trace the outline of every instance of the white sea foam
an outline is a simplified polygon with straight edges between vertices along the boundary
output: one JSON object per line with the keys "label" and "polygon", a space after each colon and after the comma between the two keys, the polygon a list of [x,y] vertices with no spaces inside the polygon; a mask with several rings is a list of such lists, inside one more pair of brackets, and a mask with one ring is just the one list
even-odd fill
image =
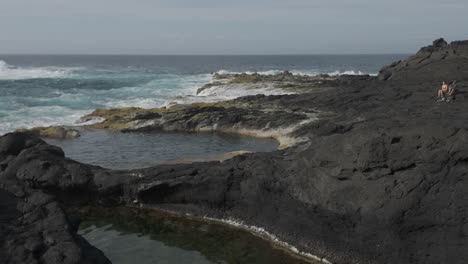
{"label": "white sea foam", "polygon": [[254,71],[245,71],[241,72],[233,71],[224,70],[220,70],[215,73],[222,74],[254,74],[256,73],[262,75],[275,75],[280,73],[283,71],[277,70],[259,71],[258,72]]}
{"label": "white sea foam", "polygon": [[[149,82],[135,86],[121,87],[110,89],[82,89],[58,90],[54,92],[49,92],[53,96],[27,97],[5,94],[4,98],[0,98],[0,135],[13,131],[19,128],[30,128],[40,126],[65,125],[76,125],[81,116],[88,114],[97,108],[110,108],[131,107],[152,108],[161,107],[170,98],[194,97],[196,90],[212,80],[211,74],[201,74],[197,75],[162,75]],[[46,68],[27,69],[8,66],[3,62],[0,78],[11,80],[20,78],[33,78],[33,70],[42,70]],[[205,99],[197,96],[198,100],[194,98],[189,102],[199,102]],[[67,70],[64,74],[71,74],[71,71]],[[6,76],[6,72],[15,73]]]}
{"label": "white sea foam", "polygon": [[68,77],[72,74],[73,68],[53,67],[18,67],[7,64],[4,60],[0,60],[0,80],[19,80],[26,79],[49,78],[63,78]]}
{"label": "white sea foam", "polygon": [[85,110],[76,110],[65,107],[57,106],[39,106],[35,107],[23,108],[12,112],[7,116],[2,118],[2,124],[0,127],[0,135],[13,131],[19,128],[30,128],[42,126],[65,125],[73,126],[80,117],[90,112]]}
{"label": "white sea foam", "polygon": [[276,88],[270,84],[260,85],[232,84],[226,84],[224,85],[218,85],[211,87],[205,89],[196,95],[192,95],[178,96],[171,98],[165,102],[163,106],[170,106],[176,104],[188,104],[198,102],[216,102],[235,99],[236,98],[244,96],[248,96],[262,94],[267,95],[271,95],[292,94],[289,92]]}
{"label": "white sea foam", "polygon": [[[186,93],[180,93],[164,102],[163,106],[168,107],[177,104],[187,104],[199,102],[215,102],[234,99],[240,97],[260,94],[269,95],[274,95],[291,94],[291,92],[276,88],[271,84],[232,84],[226,83],[223,85],[218,85],[207,88],[197,94],[196,90],[206,84],[214,81],[211,75],[190,76],[189,78],[197,78],[186,88],[188,89],[182,90]],[[372,73],[366,73],[362,71],[356,71],[352,70],[344,71],[335,71],[326,73],[315,70],[292,70],[291,73],[297,75],[316,76],[322,74],[327,74],[331,76],[352,75],[377,75]],[[256,72],[250,71],[240,72],[221,70],[217,74],[252,74],[256,73],[262,75],[274,75],[279,74],[283,71],[277,70],[273,70]]]}
{"label": "white sea foam", "polygon": [[285,92],[281,90],[276,88],[272,84],[258,85],[234,84],[227,84],[223,85],[219,85],[207,88],[196,95],[200,96],[209,97],[214,97],[222,99],[231,99],[243,96],[261,94],[269,95],[273,95],[284,94]]}
{"label": "white sea foam", "polygon": [[367,74],[373,76],[378,75],[375,73],[367,73],[360,71],[348,70],[346,71],[336,71],[328,73],[328,75],[334,76],[349,75],[365,75]]}
{"label": "white sea foam", "polygon": [[[321,74],[327,74],[331,76],[352,75],[364,75],[368,74],[372,76],[376,76],[378,74],[376,73],[368,73],[363,71],[357,70],[351,70],[337,71],[327,72],[316,70],[291,70],[288,72],[290,72],[294,75],[317,76]],[[259,71],[258,72],[252,71],[239,72],[233,71],[221,70],[215,73],[222,74],[254,74],[256,73],[260,75],[276,75],[282,72],[284,72],[279,70]]]}
{"label": "white sea foam", "polygon": [[156,108],[162,106],[163,106],[165,101],[158,98],[136,98],[132,99],[127,99],[115,100],[109,101],[104,103],[105,108],[123,108],[129,107],[150,108]]}
{"label": "white sea foam", "polygon": [[98,102],[106,107],[112,108],[119,107],[130,107],[153,108],[167,106],[174,103],[179,104],[214,101],[213,99],[209,99],[199,96],[195,96],[197,89],[212,81],[212,77],[211,74],[199,74],[201,75],[178,76],[172,76],[167,79],[160,79],[135,87],[125,87],[113,89],[109,91],[102,91],[106,94],[111,93],[114,100],[110,100],[102,95],[103,100]]}

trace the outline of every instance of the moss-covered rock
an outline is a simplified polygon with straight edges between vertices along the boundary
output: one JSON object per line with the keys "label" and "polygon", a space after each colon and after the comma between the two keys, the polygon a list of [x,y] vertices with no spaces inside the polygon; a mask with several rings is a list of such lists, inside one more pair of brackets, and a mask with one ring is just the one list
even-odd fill
{"label": "moss-covered rock", "polygon": [[29,129],[20,129],[16,130],[16,132],[20,132],[28,134],[45,138],[62,139],[70,139],[80,137],[80,132],[77,130],[72,128],[61,126],[52,126],[48,127],[37,127]]}
{"label": "moss-covered rock", "polygon": [[94,119],[103,119],[103,121],[89,126],[94,128],[115,130],[124,132],[141,131],[172,131],[195,132],[216,132],[233,133],[264,138],[276,138],[281,144],[281,148],[295,144],[296,140],[289,138],[289,134],[302,124],[315,120],[315,112],[306,113],[299,111],[294,112],[276,102],[275,97],[254,96],[252,100],[237,100],[209,103],[197,103],[189,105],[175,105],[170,108],[159,108],[151,109],[133,108],[111,109],[99,109],[83,117],[81,121],[88,121]]}

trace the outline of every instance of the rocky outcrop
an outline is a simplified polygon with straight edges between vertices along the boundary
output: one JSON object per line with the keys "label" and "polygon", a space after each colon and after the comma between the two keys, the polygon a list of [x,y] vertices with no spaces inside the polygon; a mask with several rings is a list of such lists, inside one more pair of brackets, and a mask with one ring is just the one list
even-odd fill
{"label": "rocky outcrop", "polygon": [[1,207],[0,205],[0,232],[2,239],[0,246],[0,257],[3,263],[71,263],[75,264],[88,263],[110,263],[102,253],[102,252],[93,247],[85,240],[76,234],[79,222],[70,219],[53,196],[47,194],[41,191],[26,191],[23,195],[19,196],[0,188]]}
{"label": "rocky outcrop", "polygon": [[103,122],[91,126],[93,127],[118,130],[123,132],[138,131],[178,131],[201,132],[216,132],[233,133],[264,138],[276,138],[284,148],[295,144],[301,139],[294,137],[290,137],[290,134],[302,125],[316,120],[320,113],[311,108],[295,109],[281,106],[281,97],[268,97],[261,95],[249,99],[240,99],[228,102],[212,103],[203,103],[188,105],[181,105],[169,108],[149,109],[132,108],[120,109],[100,109],[82,118],[86,120],[92,118],[103,118]]}
{"label": "rocky outcrop", "polygon": [[447,82],[457,80],[468,80],[468,51],[468,41],[456,41],[449,44],[443,39],[439,39],[434,41],[433,45],[422,48],[416,55],[412,56],[405,60],[397,62],[383,68],[377,77],[381,80],[403,80],[406,82],[428,82],[432,81],[439,82],[445,81]]}
{"label": "rocky outcrop", "polygon": [[59,148],[50,146],[41,140],[19,133],[14,134],[8,134],[0,138],[0,236],[2,240],[0,244],[0,258],[3,263],[68,263],[72,264],[85,263],[110,263],[102,252],[93,247],[85,240],[76,234],[79,222],[68,216],[62,208],[64,204],[82,203],[88,201],[96,194],[97,187],[93,183],[92,168],[66,159]]}
{"label": "rocky outcrop", "polygon": [[61,139],[70,139],[80,137],[80,132],[76,129],[60,126],[52,126],[48,127],[37,127],[29,129],[19,129],[15,131],[17,132],[21,132],[27,134],[36,136],[44,138]]}
{"label": "rocky outcrop", "polygon": [[288,71],[286,71],[272,75],[264,75],[256,73],[249,74],[247,73],[217,73],[213,74],[214,81],[205,85],[197,90],[197,95],[202,95],[207,91],[214,88],[227,86],[235,89],[236,85],[241,85],[245,89],[264,89],[266,88],[284,92],[285,93],[305,93],[318,92],[332,88],[353,86],[358,82],[367,81],[371,79],[372,77],[368,75],[350,75],[332,76],[325,74],[315,76],[301,75],[295,75]]}
{"label": "rocky outcrop", "polygon": [[[290,149],[277,153],[266,155],[251,154],[235,158],[223,163],[209,163],[175,167],[167,166],[139,172],[145,177],[129,189],[128,200],[137,198],[140,203],[168,210],[225,219],[233,219],[264,228],[303,251],[310,252],[336,263],[464,263],[468,258],[465,250],[466,242],[466,220],[468,188],[466,184],[468,134],[466,130],[441,129],[436,132],[434,127],[419,127],[410,129],[389,131],[371,131],[360,128],[344,134],[335,134],[312,141],[313,148],[301,149]],[[425,133],[428,129],[433,130],[431,134]]]}

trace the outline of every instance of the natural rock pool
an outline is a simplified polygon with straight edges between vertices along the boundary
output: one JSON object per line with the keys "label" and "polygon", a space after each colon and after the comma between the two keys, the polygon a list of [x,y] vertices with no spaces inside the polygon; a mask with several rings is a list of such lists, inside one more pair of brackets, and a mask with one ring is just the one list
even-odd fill
{"label": "natural rock pool", "polygon": [[[81,217],[83,221],[78,232],[93,245],[101,250],[114,264],[144,264],[148,263],[169,264],[254,263],[311,263],[304,259],[293,255],[268,241],[241,229],[219,223],[177,216],[150,209],[140,209],[125,207],[117,208],[87,208]],[[98,130],[83,129],[79,138],[68,140],[45,139],[49,143],[61,147],[67,157],[85,163],[113,169],[131,169],[148,167],[164,163],[175,163],[219,158],[227,152],[242,151],[258,152],[277,150],[278,144],[274,139],[259,139],[228,134],[196,133],[121,133]]]}
{"label": "natural rock pool", "polygon": [[274,139],[263,139],[240,136],[229,134],[199,133],[126,133],[112,132],[100,130],[90,130],[86,129],[81,131],[81,137],[74,139],[65,140],[47,139],[48,144],[56,145],[62,148],[67,157],[83,163],[101,166],[106,168],[115,169],[131,169],[142,168],[170,162],[179,162],[196,161],[208,159],[214,159],[228,152],[239,151],[264,152],[277,150],[278,144]]}
{"label": "natural rock pool", "polygon": [[82,222],[79,233],[93,245],[102,250],[107,257],[115,264],[148,264],[152,263],[165,264],[209,264],[213,263],[272,264],[278,263],[285,264],[297,264],[314,263],[300,257],[292,255],[269,242],[239,228],[233,228],[219,223],[190,218],[181,217],[155,210],[121,207],[112,209],[94,208],[88,208],[84,210],[82,218],[86,221]]}

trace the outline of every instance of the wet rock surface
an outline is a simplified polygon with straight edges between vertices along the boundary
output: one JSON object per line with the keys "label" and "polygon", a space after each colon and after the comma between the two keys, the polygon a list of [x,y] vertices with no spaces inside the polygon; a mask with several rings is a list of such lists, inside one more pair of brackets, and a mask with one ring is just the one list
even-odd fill
{"label": "wet rock surface", "polygon": [[[157,130],[223,131],[213,127],[235,127],[265,131],[293,126],[291,130],[283,131],[283,135],[298,140],[288,148],[270,153],[249,153],[221,162],[207,162],[188,164],[171,164],[131,171],[113,171],[76,163],[65,158],[60,150],[23,134],[11,134],[0,138],[0,172],[2,203],[2,233],[14,240],[22,236],[8,229],[21,224],[17,205],[35,193],[44,193],[51,202],[36,205],[37,210],[51,206],[92,204],[113,205],[139,204],[179,213],[239,220],[246,224],[261,227],[302,251],[309,252],[334,263],[467,263],[468,207],[468,113],[468,101],[461,96],[451,103],[435,102],[435,94],[442,80],[457,79],[461,95],[466,88],[468,64],[464,50],[468,49],[467,42],[446,43],[438,41],[407,60],[383,69],[379,77],[355,80],[346,85],[311,93],[274,96],[251,96],[217,104],[188,106],[153,110],[134,109],[118,110],[101,110],[91,114],[89,118],[100,117],[107,119],[97,127],[129,131],[142,129]],[[76,240],[69,247],[61,243],[57,250],[77,250],[76,258],[82,257],[79,250],[89,250],[86,244],[79,244],[73,229],[59,238],[67,242],[67,235]],[[5,255],[21,244],[6,240],[0,251]],[[20,254],[36,259],[33,246]],[[66,223],[71,226],[72,220],[58,217]],[[105,261],[96,252],[94,260]],[[418,60],[421,56],[429,57],[425,63]],[[29,226],[23,230],[36,230]],[[77,189],[81,195],[73,195]],[[50,231],[59,232],[52,226]],[[309,114],[319,118],[311,119]]]}

